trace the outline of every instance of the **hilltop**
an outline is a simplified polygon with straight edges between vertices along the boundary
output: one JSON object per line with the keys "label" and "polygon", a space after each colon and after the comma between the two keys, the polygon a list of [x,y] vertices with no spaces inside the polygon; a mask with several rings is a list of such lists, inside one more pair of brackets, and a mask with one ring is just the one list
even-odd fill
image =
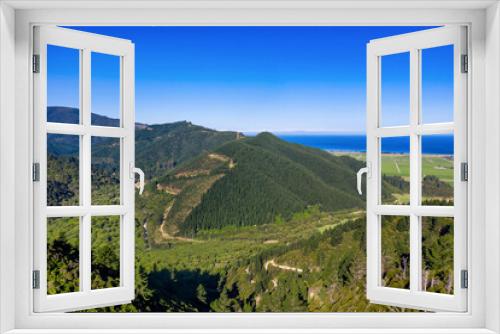
{"label": "hilltop", "polygon": [[[157,181],[157,188],[174,196],[173,203],[166,214],[164,226],[170,234],[179,232],[184,235],[193,236],[200,230],[218,228],[222,228],[229,225],[236,226],[259,225],[290,218],[292,214],[304,210],[307,206],[318,205],[322,210],[331,211],[363,207],[363,200],[354,192],[355,176],[354,169],[363,163],[339,158],[319,150],[285,142],[269,133],[262,133],[256,136],[228,142],[211,153],[204,154],[175,169]],[[352,164],[358,165],[353,169]]]}
{"label": "hilltop", "polygon": [[[163,174],[167,171],[200,154],[214,149],[224,143],[244,136],[240,133],[228,131],[218,131],[199,126],[186,121],[150,125],[136,122],[136,160],[137,166],[143,169],[148,180],[152,179]],[[48,154],[59,155],[76,156],[79,148],[79,141],[77,136],[57,135],[50,135],[48,145]],[[79,122],[79,109],[55,106],[47,108],[47,121],[75,124]],[[112,140],[105,138],[96,138],[93,142],[93,156],[118,159],[117,150],[110,149]],[[103,126],[118,126],[120,120],[92,113],[92,124],[97,124]]]}

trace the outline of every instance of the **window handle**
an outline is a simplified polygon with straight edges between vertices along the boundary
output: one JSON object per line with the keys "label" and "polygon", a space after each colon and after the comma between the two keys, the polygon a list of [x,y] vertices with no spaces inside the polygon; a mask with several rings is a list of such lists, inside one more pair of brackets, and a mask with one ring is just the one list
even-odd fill
{"label": "window handle", "polygon": [[135,167],[134,166],[133,171],[134,173],[139,175],[139,194],[142,195],[144,188],[145,180],[144,182],[145,178],[144,172],[139,168]]}
{"label": "window handle", "polygon": [[370,165],[371,164],[367,163],[367,167],[364,167],[360,169],[357,173],[357,190],[360,195],[362,195],[362,175],[366,173],[368,178],[370,175]]}

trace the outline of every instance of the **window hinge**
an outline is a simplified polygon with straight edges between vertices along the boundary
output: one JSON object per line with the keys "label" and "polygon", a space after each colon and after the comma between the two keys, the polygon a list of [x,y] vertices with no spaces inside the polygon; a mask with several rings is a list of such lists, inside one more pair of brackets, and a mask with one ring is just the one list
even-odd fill
{"label": "window hinge", "polygon": [[468,163],[464,162],[462,163],[461,164],[461,181],[468,181],[468,173],[469,175],[468,167]]}
{"label": "window hinge", "polygon": [[463,289],[467,289],[468,287],[468,270],[462,270],[461,273],[461,288]]}
{"label": "window hinge", "polygon": [[468,55],[462,55],[461,58],[461,72],[464,73],[468,73]]}
{"label": "window hinge", "polygon": [[40,181],[40,164],[38,163],[33,163],[32,172],[32,178],[34,182],[36,182]]}
{"label": "window hinge", "polygon": [[40,271],[38,270],[33,270],[32,279],[32,285],[33,289],[40,289]]}
{"label": "window hinge", "polygon": [[40,71],[40,56],[35,54],[34,56],[33,54],[32,65],[33,69],[33,73],[39,73]]}

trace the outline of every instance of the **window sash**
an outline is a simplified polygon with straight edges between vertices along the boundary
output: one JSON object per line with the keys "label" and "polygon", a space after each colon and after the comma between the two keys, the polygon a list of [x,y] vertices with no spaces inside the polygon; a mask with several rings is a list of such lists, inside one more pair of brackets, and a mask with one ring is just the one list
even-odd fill
{"label": "window sash", "polygon": [[[371,168],[367,182],[367,297],[372,302],[389,305],[429,310],[463,312],[467,310],[467,290],[461,288],[460,276],[461,270],[467,270],[467,183],[461,181],[459,164],[467,161],[467,75],[461,72],[461,55],[466,53],[466,28],[459,26],[449,26],[374,40],[367,45],[367,163]],[[454,122],[429,124],[420,124],[421,68],[421,50],[444,45],[454,45]],[[421,252],[422,244],[420,219],[425,216],[454,217],[454,294],[450,295],[421,291]],[[421,173],[421,136],[429,134],[450,134],[454,134],[454,207],[440,207],[420,205]],[[402,52],[410,52],[410,121],[408,126],[381,127],[380,83],[381,79],[381,57]],[[381,286],[382,270],[382,255],[381,242],[382,232],[381,219],[382,215],[401,215],[410,217],[410,290]],[[380,205],[381,191],[381,138],[393,136],[410,136],[410,205]]]}
{"label": "window sash", "polygon": [[[34,289],[34,312],[72,311],[131,302],[134,297],[134,223],[134,176],[132,172],[134,165],[134,138],[135,134],[133,81],[134,75],[134,48],[130,41],[56,27],[41,26],[35,27],[34,52],[40,56],[40,72],[34,75],[34,161],[40,163],[40,181],[33,184],[34,202],[34,258],[33,269],[40,272],[40,289]],[[80,124],[67,124],[47,122],[47,45],[54,45],[79,50],[80,56]],[[79,226],[79,291],[52,295],[47,295],[47,217],[78,217],[80,221]],[[47,206],[47,134],[59,134],[78,135],[80,139],[79,154],[79,206]],[[91,217],[106,215],[120,215],[120,287],[91,290]],[[118,128],[91,125],[91,52],[104,53],[120,57],[120,118],[121,124]],[[120,205],[91,205],[91,140],[93,136],[120,138]]]}

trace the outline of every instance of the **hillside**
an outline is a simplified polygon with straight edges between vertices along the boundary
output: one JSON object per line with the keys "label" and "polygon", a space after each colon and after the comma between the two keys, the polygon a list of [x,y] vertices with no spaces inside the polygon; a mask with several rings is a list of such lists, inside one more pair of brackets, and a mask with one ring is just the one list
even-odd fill
{"label": "hillside", "polygon": [[[166,248],[145,249],[140,228],[136,228],[136,298],[129,304],[93,311],[118,312],[388,312],[405,311],[396,307],[388,307],[370,303],[366,298],[365,282],[366,276],[366,223],[363,212],[338,214],[320,212],[317,207],[311,207],[281,224],[271,224],[206,231],[200,233],[198,242],[174,241]],[[423,227],[423,261],[425,276],[424,286],[428,292],[453,293],[453,265],[451,247],[453,240],[453,222],[446,218],[432,218]],[[49,223],[49,247],[50,293],[74,291],[77,287],[78,267],[78,220],[72,222],[70,218],[63,218]],[[401,233],[401,227],[407,227],[407,221],[401,217],[391,217],[384,229],[384,262],[387,268],[383,273],[384,282],[391,286],[407,286],[409,272],[405,270],[404,251],[407,247],[408,233]],[[100,279],[92,283],[107,286],[112,284],[116,263],[110,262],[108,257],[96,257]],[[109,232],[97,237],[101,250],[110,251],[102,241],[108,238],[116,238],[115,234]]]}
{"label": "hillside", "polygon": [[221,228],[228,225],[237,226],[259,225],[290,218],[293,213],[301,211],[312,205],[319,205],[322,210],[329,211],[363,207],[363,201],[355,192],[355,172],[350,164],[363,164],[352,159],[346,163],[346,159],[333,156],[318,150],[284,142],[270,133],[262,133],[257,136],[229,142],[216,149],[214,153],[204,154],[175,169],[166,176],[158,180],[157,188],[167,192],[174,196],[173,204],[168,210],[163,228],[170,234],[179,233],[192,237],[199,231],[204,229]]}
{"label": "hillside", "polygon": [[[157,125],[137,124],[137,164],[147,172],[145,193],[135,198],[136,298],[129,304],[90,311],[135,312],[367,312],[402,311],[398,308],[375,305],[366,300],[365,217],[363,198],[355,192],[355,172],[365,163],[348,156],[336,156],[323,151],[283,141],[269,133],[262,133],[254,137],[244,137],[234,132],[219,132],[185,122]],[[48,288],[50,294],[75,291],[78,285],[78,240],[79,220],[71,217],[48,219]],[[453,221],[448,218],[429,218],[422,223],[422,249],[426,290],[444,293],[453,292]],[[77,205],[79,188],[77,138],[50,136],[48,162],[48,205]],[[92,288],[115,287],[118,281],[119,225],[115,217],[93,217],[92,222]],[[408,220],[404,217],[389,217],[383,231],[383,281],[390,286],[408,286]],[[101,138],[93,141],[92,156],[92,203],[109,204],[116,200],[117,189],[116,140]],[[434,205],[449,205],[452,187],[440,178],[425,176],[422,188]],[[383,175],[385,198],[395,198],[408,190],[406,175]],[[76,117],[77,109],[53,109],[50,117]],[[69,122],[77,118],[63,118]]]}
{"label": "hillside", "polygon": [[[224,143],[244,136],[235,132],[227,131],[217,131],[193,124],[189,122],[184,121],[172,123],[149,125],[136,122],[136,163],[145,173],[148,180],[158,176],[164,175],[165,171],[172,169],[178,165],[204,152],[212,150]],[[50,135],[48,143],[48,153],[55,155],[77,155],[79,142],[78,136]],[[75,108],[53,106],[47,108],[47,120],[53,122],[78,123],[79,117],[79,110]],[[104,138],[93,138],[93,156],[117,159],[118,151],[110,149],[112,139]],[[92,123],[104,126],[118,126],[119,120],[92,113]]]}
{"label": "hillside", "polygon": [[243,136],[237,132],[227,131],[217,131],[193,124],[189,122],[183,121],[173,123],[149,125],[144,129],[136,130],[136,164],[141,168],[150,179],[159,176],[164,175],[165,171],[173,168],[188,160],[204,152],[210,151],[227,142]]}
{"label": "hillside", "polygon": [[[245,137],[235,132],[221,132],[194,125],[187,121],[164,124],[150,125],[141,124],[136,127],[136,164],[145,171],[147,182],[153,184],[147,187],[144,197],[138,200],[138,212],[145,211],[144,215],[138,214],[147,225],[152,244],[158,244],[172,237],[181,235],[193,237],[199,230],[224,227],[228,225],[241,226],[270,223],[277,219],[285,219],[311,205],[319,205],[322,210],[331,211],[350,208],[362,208],[362,199],[355,192],[355,172],[363,163],[347,157],[337,157],[320,150],[286,142],[269,133],[262,133],[255,137]],[[109,166],[118,159],[119,152],[116,148],[116,141],[111,138],[94,138],[92,150],[94,173],[102,185],[107,184],[106,177],[111,178],[117,167],[106,171],[103,166]],[[78,163],[75,159],[78,146],[78,137],[51,135],[49,142],[49,153],[53,156],[62,155],[71,160],[59,162],[68,165]],[[55,172],[49,193],[54,203],[72,200],[76,189],[74,183],[75,177],[67,177],[67,186]],[[50,121],[78,122],[78,110],[73,108],[51,107],[47,112]],[[118,120],[93,114],[92,118],[99,124],[118,125]],[[147,201],[163,203],[160,207],[152,207]]]}
{"label": "hillside", "polygon": [[[57,122],[75,124],[79,124],[79,109],[75,108],[56,106],[51,106],[47,108],[47,122]],[[119,120],[98,114],[92,113],[91,118],[91,123],[96,125],[105,126],[112,126],[116,127],[119,126]]]}

